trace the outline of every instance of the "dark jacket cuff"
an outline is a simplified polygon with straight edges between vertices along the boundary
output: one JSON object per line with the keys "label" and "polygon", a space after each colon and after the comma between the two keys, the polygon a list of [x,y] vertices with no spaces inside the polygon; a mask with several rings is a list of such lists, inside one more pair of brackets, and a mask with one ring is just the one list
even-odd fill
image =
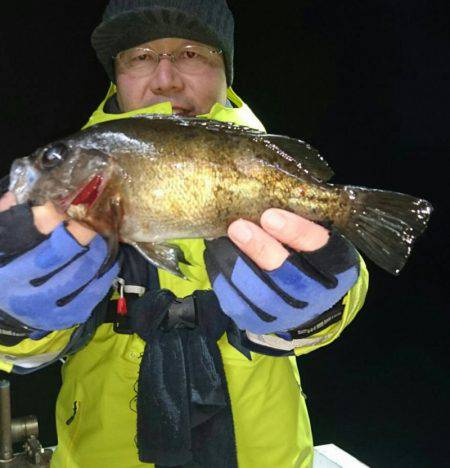
{"label": "dark jacket cuff", "polygon": [[326,271],[332,274],[337,274],[345,271],[354,266],[359,265],[359,257],[357,252],[353,245],[338,232],[336,230],[332,229],[330,233],[330,237],[327,243],[321,248],[312,252],[303,252],[302,255],[310,264],[321,271]]}
{"label": "dark jacket cuff", "polygon": [[14,257],[22,254],[30,250],[49,237],[43,234],[38,231],[34,223],[34,218],[29,204],[25,203],[14,206],[7,210],[0,213],[0,266],[4,265]]}
{"label": "dark jacket cuff", "polygon": [[291,250],[291,254],[287,260],[305,274],[327,288],[333,288],[337,286],[337,279],[336,275],[345,271],[353,267],[356,267],[359,275],[359,255],[357,251],[350,242],[346,240],[343,236],[333,229],[331,230],[328,242],[321,248],[312,252],[298,252]]}
{"label": "dark jacket cuff", "polygon": [[14,346],[19,343],[23,340],[27,338],[31,337],[35,334],[41,332],[41,331],[34,328],[26,325],[13,317],[7,313],[0,309],[0,345],[9,347]]}

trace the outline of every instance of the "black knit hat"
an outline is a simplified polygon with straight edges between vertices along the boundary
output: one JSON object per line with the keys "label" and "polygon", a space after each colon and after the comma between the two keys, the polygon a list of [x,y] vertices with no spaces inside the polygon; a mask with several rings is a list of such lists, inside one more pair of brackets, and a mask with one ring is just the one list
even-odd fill
{"label": "black knit hat", "polygon": [[102,21],[92,33],[91,41],[99,59],[111,80],[115,83],[114,70],[114,58],[119,52],[146,42],[167,37],[175,37],[197,41],[223,50],[227,83],[230,87],[233,79],[234,33],[234,20],[225,0],[111,0],[105,10]]}

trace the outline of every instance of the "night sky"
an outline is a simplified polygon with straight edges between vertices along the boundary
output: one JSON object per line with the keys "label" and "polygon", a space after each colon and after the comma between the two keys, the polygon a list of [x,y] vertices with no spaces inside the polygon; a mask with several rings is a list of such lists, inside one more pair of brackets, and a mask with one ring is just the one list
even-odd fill
{"label": "night sky", "polygon": [[[320,150],[336,173],[334,182],[402,192],[428,199],[436,207],[427,232],[418,240],[408,264],[397,278],[367,260],[371,282],[366,304],[355,320],[334,343],[298,360],[316,444],[334,443],[373,467],[412,467],[443,466],[448,445],[448,422],[444,410],[448,396],[448,336],[449,244],[448,156],[450,152],[449,121],[450,37],[445,2],[420,0],[306,1],[283,1],[267,2],[229,1],[236,20],[235,90],[252,108],[270,132],[301,138]],[[31,153],[36,147],[80,129],[106,93],[108,81],[90,46],[90,33],[99,20],[106,1],[41,1],[10,5],[2,11],[0,42],[1,175],[5,175],[13,159]],[[25,377],[8,376],[12,383],[13,416],[38,415],[44,445],[56,444],[52,412],[59,385],[59,364],[42,371]]]}

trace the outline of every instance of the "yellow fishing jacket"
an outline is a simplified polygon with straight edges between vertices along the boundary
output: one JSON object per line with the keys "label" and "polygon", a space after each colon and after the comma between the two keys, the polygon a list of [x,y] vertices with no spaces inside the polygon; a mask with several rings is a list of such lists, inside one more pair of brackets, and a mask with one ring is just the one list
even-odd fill
{"label": "yellow fishing jacket", "polygon": [[[53,332],[39,340],[25,339],[15,346],[0,346],[0,369],[9,372],[25,372],[42,367],[58,358],[66,356],[62,371],[63,382],[56,406],[56,418],[58,445],[51,464],[51,468],[124,468],[153,467],[139,461],[135,443],[136,427],[135,389],[141,357],[145,344],[138,335],[119,334],[114,331],[112,323],[103,323],[86,339],[87,345],[70,355],[71,345],[79,339],[82,327]],[[253,353],[250,361],[229,344],[225,333],[218,343],[221,352],[232,408],[238,464],[239,468],[306,468],[312,466],[313,444],[309,420],[296,363],[295,356],[281,357]],[[362,259],[359,280],[343,299],[344,310],[340,320],[324,327],[302,339],[296,340],[295,355],[299,356],[330,343],[337,339],[363,305],[368,285],[368,274]],[[180,298],[189,295],[195,290],[211,288],[203,260],[204,242],[198,239],[177,241],[192,265],[188,267],[189,282],[158,269],[160,287],[170,289]],[[230,88],[227,96],[235,107],[227,107],[215,103],[209,114],[201,116],[264,130],[262,125],[249,108]],[[171,114],[172,110],[169,102],[122,114],[107,114],[103,106],[116,90],[112,84],[105,99],[91,117],[85,127],[104,121],[145,113]],[[252,341],[275,348],[278,344],[276,336],[253,336]]]}

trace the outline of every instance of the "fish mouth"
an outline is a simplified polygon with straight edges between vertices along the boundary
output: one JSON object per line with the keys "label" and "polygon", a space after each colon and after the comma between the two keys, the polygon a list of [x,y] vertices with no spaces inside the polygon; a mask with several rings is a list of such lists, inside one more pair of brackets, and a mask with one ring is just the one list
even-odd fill
{"label": "fish mouth", "polygon": [[10,172],[9,190],[14,194],[18,204],[23,203],[27,201],[35,183],[39,179],[40,175],[39,171],[32,165],[28,157],[24,157],[13,162]]}
{"label": "fish mouth", "polygon": [[62,198],[58,203],[62,211],[66,212],[71,205],[86,205],[87,210],[91,208],[102,193],[103,193],[107,180],[106,174],[103,172],[92,176],[86,183],[82,185],[80,189]]}

